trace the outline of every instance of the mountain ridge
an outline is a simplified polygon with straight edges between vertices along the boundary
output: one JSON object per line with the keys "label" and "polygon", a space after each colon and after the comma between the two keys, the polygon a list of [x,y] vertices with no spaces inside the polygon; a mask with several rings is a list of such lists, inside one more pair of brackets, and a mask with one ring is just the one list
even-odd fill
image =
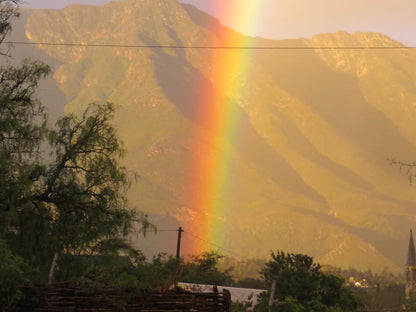
{"label": "mountain ridge", "polygon": [[[335,265],[382,269],[385,265],[398,271],[405,256],[407,229],[413,225],[416,196],[399,170],[388,163],[387,158],[410,160],[415,153],[413,101],[416,97],[416,55],[414,50],[397,51],[301,50],[297,51],[255,51],[247,55],[249,75],[243,77],[230,74],[226,81],[242,86],[241,93],[228,95],[244,122],[240,125],[243,142],[226,142],[233,153],[233,163],[228,170],[232,178],[228,217],[223,220],[212,215],[213,222],[228,224],[227,238],[217,244],[247,256],[260,255],[265,257],[272,248],[307,253]],[[151,213],[168,213],[186,224],[196,213],[185,204],[185,196],[187,160],[206,151],[220,151],[221,147],[211,140],[201,140],[199,134],[209,130],[192,117],[195,99],[201,96],[197,87],[202,85],[217,93],[218,87],[212,74],[220,53],[243,53],[239,51],[218,52],[212,56],[205,50],[140,49],[68,47],[39,46],[42,51],[61,63],[54,73],[54,78],[67,99],[66,112],[78,111],[91,101],[112,101],[120,105],[116,123],[130,153],[125,164],[142,175],[129,196],[132,202],[139,208]],[[241,38],[245,37],[221,25],[218,21],[190,6],[170,1],[124,1],[99,7],[69,6],[61,11],[37,10],[31,12],[26,25],[27,38],[36,42],[126,43],[133,44],[225,45],[223,33]],[[252,43],[276,46],[347,46],[352,43],[392,45],[397,43],[380,34],[349,34],[341,33],[318,35],[309,40],[301,39],[277,41],[260,38],[245,38]]]}

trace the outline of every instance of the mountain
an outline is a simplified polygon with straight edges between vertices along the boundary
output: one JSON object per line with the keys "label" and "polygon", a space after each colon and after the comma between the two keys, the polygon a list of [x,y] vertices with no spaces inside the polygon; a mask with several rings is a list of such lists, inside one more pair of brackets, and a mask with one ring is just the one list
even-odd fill
{"label": "mountain", "polygon": [[[223,26],[217,20],[189,5],[180,4],[173,0],[124,0],[99,7],[72,5],[62,10],[30,10],[20,22],[24,27],[26,39],[33,42],[84,43],[99,45],[94,47],[39,45],[25,48],[26,52],[54,62],[54,93],[64,95],[65,112],[76,112],[92,101],[111,101],[120,105],[115,124],[129,152],[124,165],[141,175],[128,194],[132,205],[151,214],[158,226],[173,228],[180,224],[185,228],[183,248],[186,253],[196,241],[241,257],[267,257],[271,249],[307,253],[323,263],[379,271],[386,267],[398,271],[404,266],[409,228],[415,225],[416,191],[409,185],[406,175],[387,160],[414,161],[416,153],[416,51],[412,49],[339,49],[364,46],[395,47],[402,45],[379,33],[338,33],[317,35],[310,39],[298,39],[277,41],[246,37]],[[202,216],[188,204],[188,195],[201,190],[188,182],[190,160],[228,153],[230,160],[227,167],[227,189],[215,195],[227,204],[223,211],[209,214],[210,225],[222,228],[220,237],[210,242],[196,234],[194,226]],[[200,100],[210,94],[225,96],[220,92],[228,86],[226,96],[238,121],[237,139],[210,133],[212,129],[195,111],[209,112],[213,103]],[[247,45],[275,47],[271,50],[231,50],[158,48],[157,46],[226,46],[228,42],[243,42]],[[224,71],[219,84],[216,73],[226,52],[230,59],[241,58],[245,73]],[[161,232],[155,242],[175,245],[175,232]],[[140,241],[137,245],[157,249],[162,245]],[[121,44],[137,47],[99,47]],[[207,172],[213,180],[219,172]]]}

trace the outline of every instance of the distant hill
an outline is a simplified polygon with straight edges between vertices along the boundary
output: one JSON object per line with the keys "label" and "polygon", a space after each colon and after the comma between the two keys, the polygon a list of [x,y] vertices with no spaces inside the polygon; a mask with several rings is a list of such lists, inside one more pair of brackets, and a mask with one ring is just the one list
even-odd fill
{"label": "distant hill", "polygon": [[[258,50],[254,51],[190,49],[75,47],[54,46],[22,47],[28,53],[42,53],[55,63],[54,82],[60,87],[57,93],[65,95],[65,112],[77,111],[92,101],[112,101],[120,106],[116,124],[129,152],[125,164],[140,175],[129,195],[132,204],[175,227],[180,224],[186,229],[190,229],[200,216],[187,202],[186,195],[195,190],[187,182],[190,159],[227,152],[232,160],[228,166],[229,189],[220,198],[227,196],[226,213],[209,215],[213,226],[219,224],[225,228],[220,240],[211,242],[242,257],[267,257],[270,251],[279,249],[310,254],[318,261],[345,267],[400,270],[404,266],[409,227],[415,226],[416,192],[408,183],[405,175],[389,163],[388,157],[410,162],[416,159],[416,52],[411,49],[310,49],[310,47],[397,46],[401,44],[379,33],[339,33],[315,35],[311,40],[301,39],[278,41],[245,37],[223,26],[216,20],[193,7],[170,0],[125,0],[100,7],[72,5],[62,10],[28,10],[24,23],[27,40],[42,42],[106,44],[199,46],[226,45],[230,38],[257,46],[304,47],[296,50]],[[229,53],[231,57],[242,57],[246,66],[243,77],[231,72],[222,80],[240,88],[230,88],[226,95],[238,119],[238,140],[209,135],[210,127],[195,115],[195,110],[209,111],[210,103],[196,100],[206,96],[201,90],[216,95],[223,86],[217,85],[215,71],[221,59],[221,53]],[[183,249],[188,253],[193,240],[202,238],[185,231]]]}

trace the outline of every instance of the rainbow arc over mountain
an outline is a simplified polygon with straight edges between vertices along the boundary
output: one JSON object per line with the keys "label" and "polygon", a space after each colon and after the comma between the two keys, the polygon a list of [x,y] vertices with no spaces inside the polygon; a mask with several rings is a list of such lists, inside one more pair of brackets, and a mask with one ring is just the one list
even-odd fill
{"label": "rainbow arc over mountain", "polygon": [[[227,231],[226,226],[226,221],[229,216],[229,199],[232,188],[233,180],[239,177],[232,177],[230,167],[232,165],[233,147],[240,140],[239,129],[241,118],[241,109],[235,101],[235,95],[241,93],[241,80],[247,79],[250,50],[226,49],[213,49],[208,52],[207,58],[210,68],[210,83],[201,83],[195,103],[194,118],[201,127],[195,137],[195,144],[189,164],[186,189],[187,196],[187,206],[192,212],[192,221],[188,233],[192,234],[195,239],[189,241],[190,245],[187,249],[191,253],[196,254],[209,250],[216,250],[215,246],[224,246],[224,237]],[[222,20],[231,21],[231,25],[239,25],[238,29],[245,33],[256,30],[263,9],[258,1],[249,1],[233,0],[224,2],[222,7],[218,8]],[[216,46],[238,47],[250,45],[251,38],[229,30],[216,34]]]}

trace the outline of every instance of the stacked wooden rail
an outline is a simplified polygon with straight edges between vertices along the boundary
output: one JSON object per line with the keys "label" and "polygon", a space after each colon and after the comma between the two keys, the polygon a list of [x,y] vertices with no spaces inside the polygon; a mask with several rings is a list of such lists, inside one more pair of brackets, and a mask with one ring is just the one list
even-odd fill
{"label": "stacked wooden rail", "polygon": [[231,311],[231,297],[229,291],[207,293],[197,292],[189,292],[178,289],[164,292],[151,292],[139,295],[132,293],[131,291],[111,288],[103,288],[93,291],[90,289],[87,291],[76,285],[64,284],[58,284],[26,289],[26,300],[19,305],[18,310],[22,311],[45,312],[71,311],[78,312],[103,311],[101,312],[113,311],[134,312],[138,311],[147,312],[179,311],[188,312],[227,312]]}

